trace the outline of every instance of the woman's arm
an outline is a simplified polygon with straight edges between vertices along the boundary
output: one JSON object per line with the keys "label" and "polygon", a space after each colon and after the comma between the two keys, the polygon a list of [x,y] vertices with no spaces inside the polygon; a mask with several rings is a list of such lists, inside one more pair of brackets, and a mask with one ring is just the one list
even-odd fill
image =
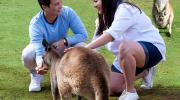
{"label": "woman's arm", "polygon": [[95,40],[89,43],[86,47],[88,48],[95,49],[108,43],[109,42],[114,40],[112,36],[110,34],[106,33],[103,32],[103,34]]}

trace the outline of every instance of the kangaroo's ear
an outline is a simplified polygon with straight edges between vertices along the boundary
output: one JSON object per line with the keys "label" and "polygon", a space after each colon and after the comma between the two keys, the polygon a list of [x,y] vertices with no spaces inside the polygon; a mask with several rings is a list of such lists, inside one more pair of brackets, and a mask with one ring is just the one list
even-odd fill
{"label": "kangaroo's ear", "polygon": [[52,51],[56,53],[59,57],[63,57],[62,56],[64,53],[65,47],[59,47],[52,45],[51,48]]}
{"label": "kangaroo's ear", "polygon": [[160,9],[158,4],[155,4],[155,9],[156,7],[157,12],[160,12]]}
{"label": "kangaroo's ear", "polygon": [[46,51],[49,51],[50,49],[50,47],[48,43],[45,39],[43,39],[42,44],[45,48]]}

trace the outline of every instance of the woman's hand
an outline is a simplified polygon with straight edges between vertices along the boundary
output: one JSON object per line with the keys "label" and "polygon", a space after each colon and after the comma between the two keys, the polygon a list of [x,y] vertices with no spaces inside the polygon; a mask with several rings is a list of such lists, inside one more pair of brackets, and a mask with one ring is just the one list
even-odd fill
{"label": "woman's hand", "polygon": [[66,52],[67,52],[73,49],[75,47],[70,47],[68,48],[67,48],[63,51]]}

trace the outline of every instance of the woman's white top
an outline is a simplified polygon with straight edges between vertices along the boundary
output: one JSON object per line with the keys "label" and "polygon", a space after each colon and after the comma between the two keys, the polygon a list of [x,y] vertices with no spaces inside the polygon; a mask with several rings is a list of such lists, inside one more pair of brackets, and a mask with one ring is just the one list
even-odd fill
{"label": "woman's white top", "polygon": [[[119,5],[115,13],[114,19],[111,26],[108,29],[103,32],[109,34],[115,39],[113,41],[108,43],[106,46],[108,50],[114,54],[116,58],[115,59],[113,63],[113,66],[114,64],[116,68],[122,72],[119,62],[118,57],[119,52],[118,48],[121,43],[125,40],[136,41],[142,41],[149,42],[156,46],[160,52],[163,58],[162,60],[165,60],[165,57],[166,49],[164,41],[160,35],[158,29],[155,28],[152,23],[149,17],[145,15],[145,13],[137,8],[131,5],[124,3],[123,3]],[[98,37],[94,35],[94,39]],[[96,26],[98,26],[97,24]]]}

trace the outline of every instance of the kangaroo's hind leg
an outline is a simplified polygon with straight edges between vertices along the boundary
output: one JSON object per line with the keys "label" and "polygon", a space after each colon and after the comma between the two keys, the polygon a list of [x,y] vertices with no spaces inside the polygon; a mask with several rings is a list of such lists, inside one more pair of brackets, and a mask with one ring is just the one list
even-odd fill
{"label": "kangaroo's hind leg", "polygon": [[58,81],[58,88],[61,98],[61,100],[71,100],[72,94],[71,95],[72,91],[71,92],[72,89],[68,83],[66,82],[62,82],[62,80],[60,81]]}
{"label": "kangaroo's hind leg", "polygon": [[55,70],[51,68],[51,74],[50,72],[51,77],[50,75],[51,83],[51,90],[53,98],[53,100],[58,100],[59,98],[59,94],[57,84],[57,78],[55,72],[52,70]]}
{"label": "kangaroo's hind leg", "polygon": [[169,36],[171,36],[172,30],[172,25],[174,16],[175,15],[171,14],[169,19],[167,27]]}
{"label": "kangaroo's hind leg", "polygon": [[76,100],[82,100],[82,97],[78,95],[76,96]]}

